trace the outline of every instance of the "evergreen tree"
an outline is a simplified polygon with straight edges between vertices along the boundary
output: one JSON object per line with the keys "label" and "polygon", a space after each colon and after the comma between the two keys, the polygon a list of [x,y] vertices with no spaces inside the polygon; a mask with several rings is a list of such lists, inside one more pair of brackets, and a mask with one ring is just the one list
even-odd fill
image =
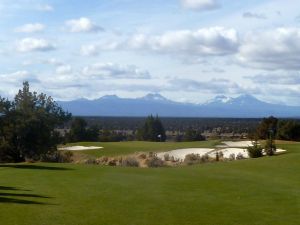
{"label": "evergreen tree", "polygon": [[284,121],[280,121],[278,127],[278,135],[277,135],[279,139],[284,140],[296,141],[300,141],[300,123],[293,120],[286,120]]}
{"label": "evergreen tree", "polygon": [[166,140],[166,136],[164,127],[161,121],[158,116],[154,117],[151,114],[146,120],[142,128],[139,130],[138,135],[138,139],[141,140],[148,141],[159,142],[159,141],[163,142]]}
{"label": "evergreen tree", "polygon": [[55,130],[56,127],[63,124],[71,118],[70,114],[65,112],[54,102],[52,98],[47,96],[43,93],[39,94],[30,91],[29,84],[28,82],[24,82],[22,88],[15,97],[14,101],[5,100],[0,98],[0,113],[1,117],[0,124],[0,161],[15,161],[13,162],[23,161],[27,159],[39,160],[43,154],[44,155],[56,151],[56,147],[60,140],[59,135]]}
{"label": "evergreen tree", "polygon": [[272,116],[271,117],[265,118],[264,118],[260,124],[257,129],[257,132],[258,138],[263,139],[267,139],[269,136],[269,131],[272,130],[273,130],[274,134],[275,137],[277,133],[277,131],[278,119]]}
{"label": "evergreen tree", "polygon": [[99,139],[99,129],[97,126],[93,126],[89,128],[87,127],[87,123],[83,118],[77,117],[72,121],[70,131],[68,135],[68,141],[71,142],[93,141],[98,141]]}
{"label": "evergreen tree", "polygon": [[190,127],[185,131],[184,140],[185,141],[204,141],[205,139],[204,135],[203,137],[200,131],[199,130],[195,130]]}
{"label": "evergreen tree", "polygon": [[269,130],[269,137],[266,141],[265,147],[265,151],[266,155],[271,156],[273,156],[275,154],[276,150],[276,146],[274,142],[274,134],[273,130]]}

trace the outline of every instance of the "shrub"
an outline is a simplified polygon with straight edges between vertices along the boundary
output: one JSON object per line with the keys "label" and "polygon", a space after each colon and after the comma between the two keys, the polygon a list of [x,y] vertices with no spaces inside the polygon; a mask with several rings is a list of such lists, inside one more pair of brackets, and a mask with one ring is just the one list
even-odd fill
{"label": "shrub", "polygon": [[115,159],[111,159],[108,161],[108,165],[111,166],[117,166],[117,161],[119,160]]}
{"label": "shrub", "polygon": [[229,161],[234,161],[235,159],[236,158],[234,153],[233,153],[229,155]]}
{"label": "shrub", "polygon": [[257,141],[255,141],[254,143],[253,141],[253,146],[249,146],[247,149],[249,157],[252,158],[258,158],[263,156],[262,150],[263,152],[263,150],[261,146],[259,146]]}
{"label": "shrub", "polygon": [[165,165],[163,160],[162,160],[156,156],[155,157],[149,158],[146,162],[147,166],[150,167],[163,167]]}
{"label": "shrub", "polygon": [[64,163],[68,163],[73,162],[73,153],[69,151],[57,151],[53,152],[51,151],[47,153],[42,155],[40,161],[45,162],[53,162]]}
{"label": "shrub", "polygon": [[88,159],[87,159],[83,162],[86,164],[97,164],[97,163],[96,159],[90,158]]}
{"label": "shrub", "polygon": [[171,156],[170,159],[171,162],[178,162],[179,160],[180,159],[175,159],[175,157],[173,156]]}
{"label": "shrub", "polygon": [[236,160],[240,160],[245,159],[242,153],[238,153],[236,157]]}
{"label": "shrub", "polygon": [[271,156],[273,156],[274,155],[276,151],[276,147],[272,139],[271,138],[267,140],[266,139],[265,150],[266,155]]}
{"label": "shrub", "polygon": [[127,167],[139,167],[139,163],[136,158],[130,157],[126,157],[128,158],[123,159],[121,163],[122,166]]}
{"label": "shrub", "polygon": [[171,161],[171,159],[170,155],[166,153],[165,155],[164,153],[164,161]]}
{"label": "shrub", "polygon": [[138,158],[141,159],[146,159],[147,157],[148,156],[144,153],[140,153],[139,155],[138,153]]}
{"label": "shrub", "polygon": [[16,157],[18,157],[13,155],[19,154],[14,152],[12,147],[10,146],[8,142],[3,141],[2,144],[0,141],[0,163],[7,162],[14,162]]}
{"label": "shrub", "polygon": [[195,154],[191,153],[193,154],[188,154],[185,156],[184,163],[188,165],[191,165],[196,164],[201,162],[201,156],[199,154]]}
{"label": "shrub", "polygon": [[148,156],[151,158],[154,157],[158,156],[157,155],[155,152],[149,152]]}
{"label": "shrub", "polygon": [[224,154],[221,150],[219,153],[219,157],[220,159],[224,159]]}
{"label": "shrub", "polygon": [[205,163],[210,161],[210,159],[208,155],[209,154],[203,154],[205,155],[201,156],[201,163]]}

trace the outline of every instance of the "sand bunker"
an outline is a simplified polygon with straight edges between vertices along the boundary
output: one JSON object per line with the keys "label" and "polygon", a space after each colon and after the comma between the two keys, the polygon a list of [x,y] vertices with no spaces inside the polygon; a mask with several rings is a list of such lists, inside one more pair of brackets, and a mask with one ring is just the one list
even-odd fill
{"label": "sand bunker", "polygon": [[237,148],[246,148],[250,146],[254,146],[253,145],[252,141],[235,141],[237,142],[233,141],[226,141],[221,143],[224,144],[219,147],[223,147],[224,145],[224,147]]}
{"label": "sand bunker", "polygon": [[276,154],[280,154],[286,152],[288,150],[280,149],[276,149]]}
{"label": "sand bunker", "polygon": [[164,155],[168,154],[170,157],[174,157],[174,159],[179,160],[184,160],[186,155],[191,154],[198,154],[201,156],[205,155],[206,154],[211,157],[216,157],[217,152],[220,153],[222,152],[224,158],[231,158],[234,153],[234,157],[235,157],[240,154],[245,158],[249,158],[248,153],[246,149],[238,148],[232,148],[218,149],[198,148],[191,148],[189,149],[182,149],[174,150],[167,152],[158,153],[157,156],[162,159],[164,159]]}
{"label": "sand bunker", "polygon": [[[227,142],[222,142],[222,145],[216,146],[216,148],[215,149],[207,148],[197,148],[179,149],[166,152],[162,152],[157,154],[158,158],[164,159],[164,156],[167,154],[177,160],[184,160],[186,155],[191,154],[198,154],[201,156],[206,154],[211,157],[216,157],[217,152],[221,153],[222,151],[224,158],[229,159],[233,157],[234,155],[234,158],[238,156],[239,155],[243,157],[244,158],[249,158],[247,147],[252,146],[254,144],[250,141],[241,141],[237,142],[231,141],[225,141]],[[277,149],[276,152],[278,154],[286,152],[286,150],[281,149]]]}
{"label": "sand bunker", "polygon": [[93,150],[101,149],[104,147],[91,146],[87,147],[83,146],[71,146],[67,147],[63,147],[58,149],[58,150],[73,151],[78,151]]}
{"label": "sand bunker", "polygon": [[184,160],[185,156],[189,154],[199,154],[201,156],[206,154],[210,154],[211,152],[215,151],[214,149],[206,148],[190,148],[186,149],[179,149],[166,152],[158,153],[157,156],[158,157],[162,159],[164,159],[164,155],[167,154],[171,157],[173,157],[178,160]]}
{"label": "sand bunker", "polygon": [[232,157],[230,156],[234,155],[235,157],[242,154],[243,158],[249,158],[248,153],[249,152],[245,149],[239,148],[224,148],[226,149],[222,149],[216,152],[221,152],[223,153],[223,157],[227,159]]}

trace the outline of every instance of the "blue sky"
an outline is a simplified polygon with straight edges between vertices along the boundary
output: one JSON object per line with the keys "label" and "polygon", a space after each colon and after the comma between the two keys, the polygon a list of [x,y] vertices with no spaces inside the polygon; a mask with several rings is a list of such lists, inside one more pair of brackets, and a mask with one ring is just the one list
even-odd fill
{"label": "blue sky", "polygon": [[107,94],[114,94],[124,97],[140,97],[150,92],[159,93],[175,101],[202,103],[217,95],[236,96],[243,94],[251,94],[262,100],[275,103],[282,103],[290,105],[300,105],[300,10],[300,2],[295,0],[232,1],[228,0],[97,0],[81,1],[47,0],[14,0],[0,0],[0,96],[11,98],[19,88],[24,80],[29,80],[33,89],[49,94],[58,100],[67,100],[79,98],[95,99]]}

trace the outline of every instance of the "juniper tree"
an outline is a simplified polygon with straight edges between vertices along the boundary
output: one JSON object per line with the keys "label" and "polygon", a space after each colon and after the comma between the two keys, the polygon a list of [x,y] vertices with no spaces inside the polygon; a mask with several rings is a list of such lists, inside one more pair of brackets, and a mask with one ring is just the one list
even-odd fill
{"label": "juniper tree", "polygon": [[18,162],[27,159],[39,160],[43,154],[56,151],[56,147],[59,141],[59,135],[54,129],[63,124],[71,118],[71,114],[66,112],[50,97],[42,93],[30,92],[29,82],[23,82],[23,88],[18,93],[12,101],[1,99],[0,102],[0,113],[1,117],[0,124],[0,161],[11,161]]}

